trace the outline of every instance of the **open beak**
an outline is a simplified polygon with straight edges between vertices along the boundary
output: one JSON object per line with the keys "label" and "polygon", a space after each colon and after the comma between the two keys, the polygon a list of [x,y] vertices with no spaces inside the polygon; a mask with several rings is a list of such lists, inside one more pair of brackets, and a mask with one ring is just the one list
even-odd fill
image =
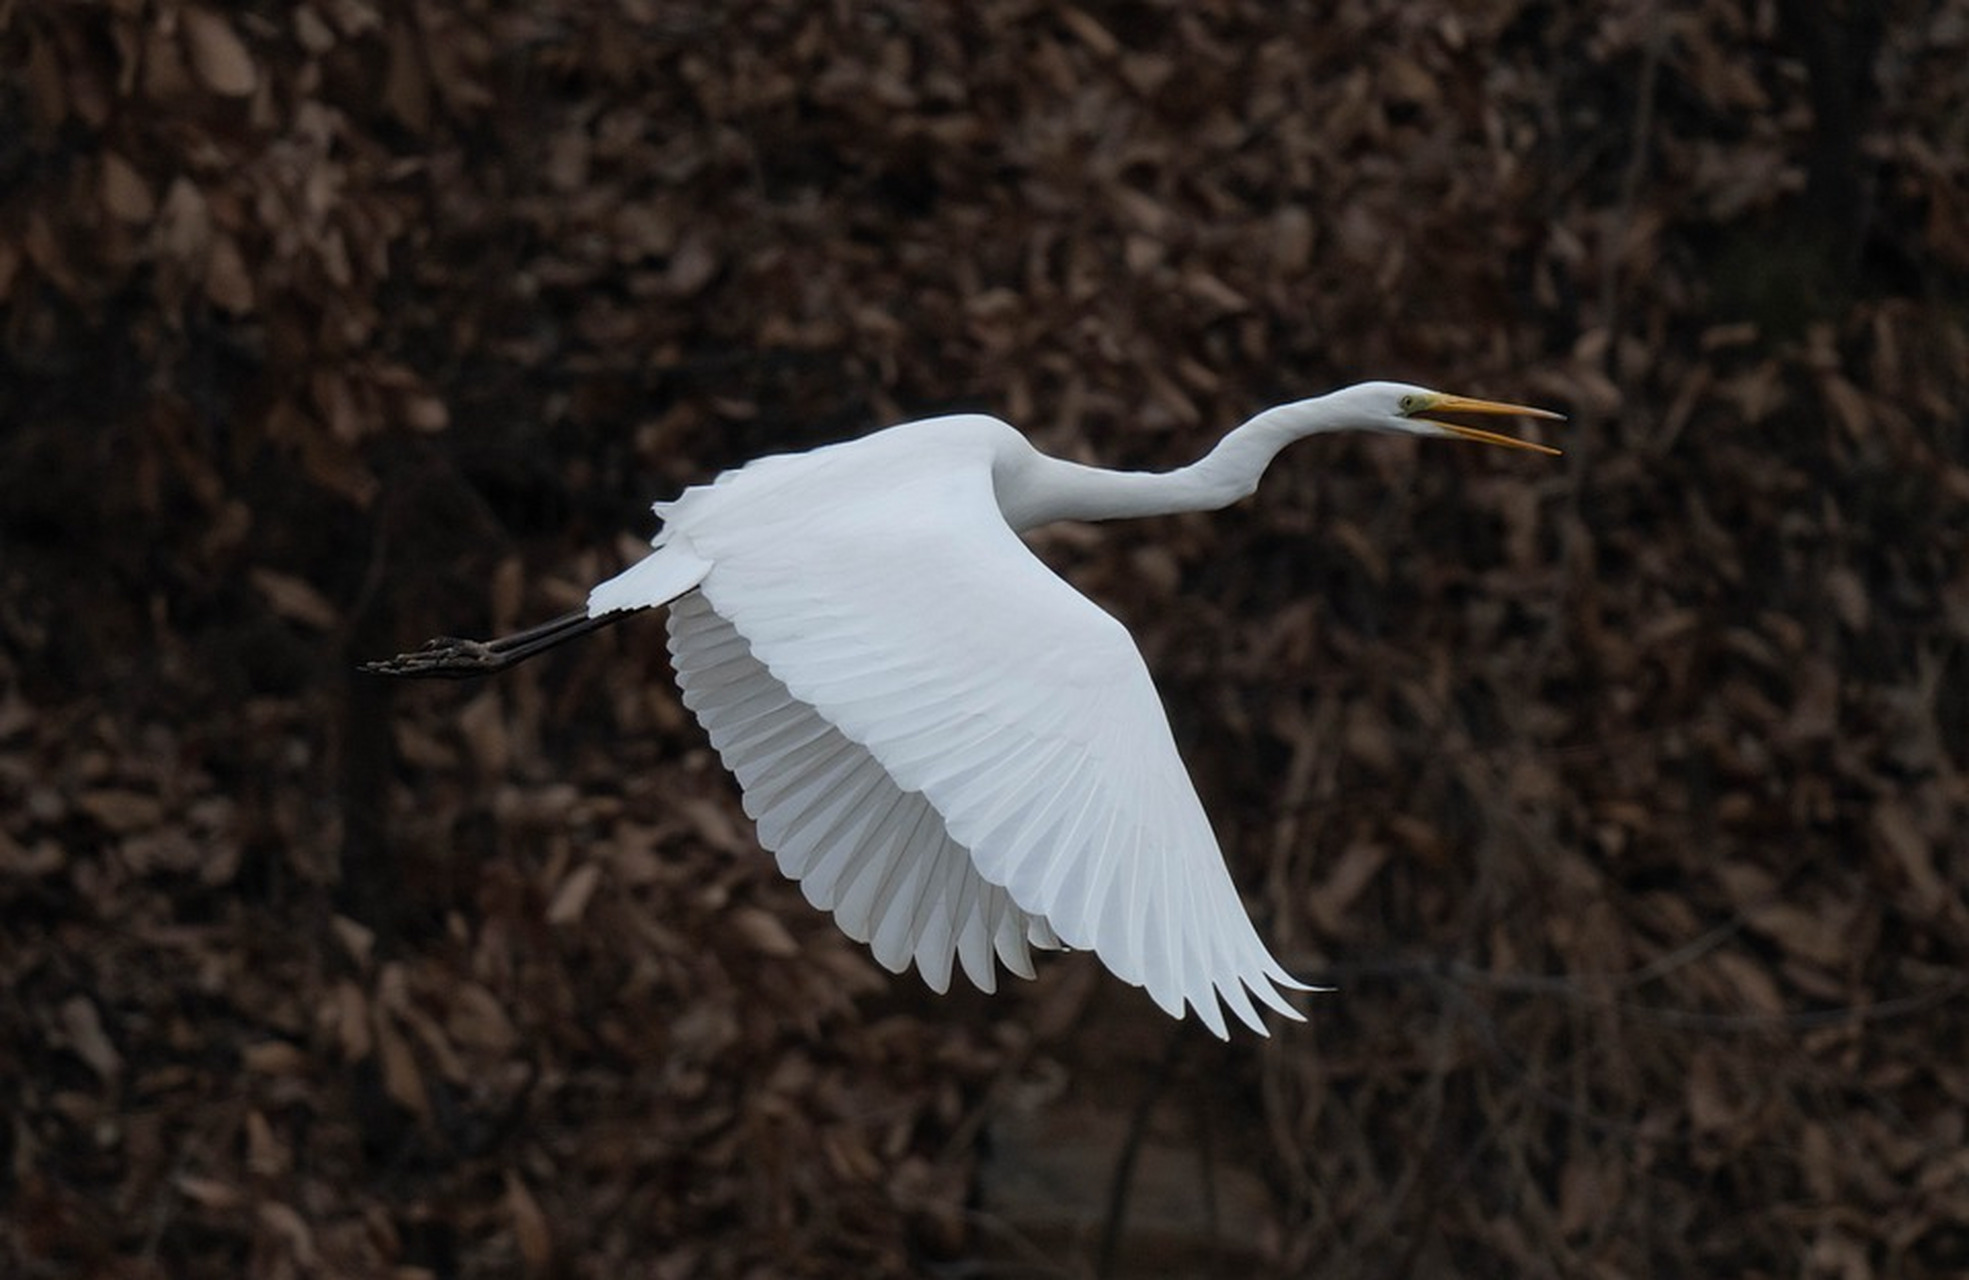
{"label": "open beak", "polygon": [[1520,405],[1449,395],[1439,395],[1407,416],[1431,423],[1459,437],[1490,444],[1554,455],[1561,454],[1560,449],[1437,418],[1437,414],[1458,414],[1472,416],[1512,416],[1564,421],[1564,415],[1551,411]]}

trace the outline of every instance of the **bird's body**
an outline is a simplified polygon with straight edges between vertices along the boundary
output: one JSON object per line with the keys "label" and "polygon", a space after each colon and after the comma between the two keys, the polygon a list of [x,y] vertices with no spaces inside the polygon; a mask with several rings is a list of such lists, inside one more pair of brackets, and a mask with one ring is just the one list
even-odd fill
{"label": "bird's body", "polygon": [[648,557],[594,588],[586,612],[539,629],[486,659],[428,650],[379,667],[397,674],[467,674],[500,667],[627,612],[668,604],[670,648],[685,701],[740,784],[761,841],[810,899],[895,973],[913,965],[940,992],[956,966],[984,991],[994,989],[996,963],[1031,977],[1030,947],[1086,948],[1178,1018],[1188,1006],[1219,1036],[1227,1033],[1221,1004],[1262,1034],[1256,1001],[1298,1019],[1280,992],[1304,988],[1265,949],[1242,906],[1140,654],[1124,627],[1040,563],[1018,534],[1054,520],[1112,518],[1221,507],[1252,491],[1269,460],[1292,439],[1337,425],[1515,441],[1416,417],[1421,411],[1536,412],[1388,384],[1367,385],[1259,414],[1192,466],[1161,474],[1108,472],[1045,456],[1005,422],[975,414],[924,420],[804,453],[765,457],[656,506],[664,524]]}
{"label": "bird's body", "polygon": [[1218,996],[1258,1026],[1245,987],[1290,1016],[1274,985],[1297,986],[1257,940],[1179,757],[1144,664],[1125,628],[1044,567],[1014,532],[1043,518],[1050,469],[1072,466],[1041,454],[1004,422],[962,415],[913,423],[807,453],[764,458],[658,507],[664,526],[653,555],[591,592],[590,615],[678,600],[670,611],[671,650],[684,699],[741,785],[760,839],[811,900],[895,973],[914,964],[934,989],[946,990],[954,961],[981,990],[995,989],[994,962],[1031,977],[1028,946],[1088,948],[1178,1016],[1187,1002],[1222,1032]]}

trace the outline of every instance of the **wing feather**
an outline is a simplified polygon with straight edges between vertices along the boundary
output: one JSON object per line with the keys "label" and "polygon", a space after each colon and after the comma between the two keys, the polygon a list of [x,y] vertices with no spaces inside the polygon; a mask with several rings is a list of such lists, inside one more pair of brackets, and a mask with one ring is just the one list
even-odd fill
{"label": "wing feather", "polygon": [[893,792],[884,773],[870,760],[864,758],[851,777],[823,802],[801,812],[787,814],[771,834],[761,830],[761,841],[774,840],[780,864],[788,875],[804,880],[821,852],[842,845],[853,846],[876,817],[874,810],[886,792]]}
{"label": "wing feather", "polygon": [[909,827],[896,841],[897,856],[883,868],[880,877],[865,877],[873,882],[866,915],[870,947],[877,960],[892,972],[902,972],[913,959],[913,940],[909,935],[909,926],[941,840],[941,823],[932,810],[922,806]]}
{"label": "wing feather", "polygon": [[990,893],[1003,891],[975,876],[966,878],[960,889],[956,912],[960,924],[955,944],[958,961],[968,980],[980,991],[989,994],[996,991],[996,974],[985,900]]}
{"label": "wing feather", "polygon": [[740,783],[747,812],[757,824],[760,841],[816,907],[831,912],[846,934],[870,944],[877,961],[896,973],[914,963],[932,989],[946,991],[954,962],[981,991],[995,989],[994,953],[1023,977],[1033,975],[1025,945],[1058,945],[1045,922],[1016,907],[1000,888],[984,883],[965,848],[949,838],[943,820],[923,794],[902,790],[875,758],[784,687],[752,654],[747,641],[696,592],[671,605],[670,645],[686,707],[699,719],[723,761]]}
{"label": "wing feather", "polygon": [[[697,591],[672,606],[673,645],[687,701],[739,778],[764,841],[814,900],[892,969],[913,963],[934,986],[948,978],[952,958],[982,990],[993,985],[991,958],[1029,976],[1029,947],[1060,943],[1095,950],[1109,967],[1178,1017],[1187,1006],[1221,1036],[1225,1012],[1264,1032],[1247,990],[1287,1016],[1299,1017],[1277,990],[1302,988],[1269,954],[1250,923],[1177,751],[1147,669],[1126,630],[1039,563],[1006,524],[994,499],[990,465],[933,465],[898,462],[882,488],[855,501],[808,502],[782,473],[772,490],[779,507],[679,503],[672,516],[693,552],[712,563]],[[873,827],[848,820],[859,805],[881,816]],[[692,700],[691,692],[716,680],[730,688]]]}
{"label": "wing feather", "polygon": [[988,904],[994,950],[1000,962],[1009,970],[1021,977],[1031,979],[1036,976],[1029,952],[1029,931],[1023,922],[1023,916],[1017,905],[1003,889],[997,886],[991,886],[986,898]]}
{"label": "wing feather", "polygon": [[947,991],[953,955],[952,941],[957,924],[957,886],[969,867],[969,854],[946,836],[940,842],[926,871],[921,892],[916,895],[909,911],[906,927],[907,946],[923,978],[935,991]]}
{"label": "wing feather", "polygon": [[802,886],[810,901],[823,910],[836,911],[846,891],[848,882],[858,869],[876,833],[883,829],[895,811],[913,803],[906,795],[890,787],[872,800],[862,821],[835,844],[821,846]]}
{"label": "wing feather", "polygon": [[867,850],[847,879],[836,912],[837,924],[858,941],[871,942],[878,913],[886,907],[895,883],[932,812],[925,804],[896,805],[888,819],[871,834]]}

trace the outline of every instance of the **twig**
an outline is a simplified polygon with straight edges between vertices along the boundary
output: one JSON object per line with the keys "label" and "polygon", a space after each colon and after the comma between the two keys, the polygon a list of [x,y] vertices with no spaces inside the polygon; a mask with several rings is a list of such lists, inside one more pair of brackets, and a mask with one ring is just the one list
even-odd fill
{"label": "twig", "polygon": [[1096,1269],[1097,1280],[1106,1280],[1113,1275],[1127,1214],[1127,1205],[1134,1172],[1153,1107],[1163,1093],[1180,1053],[1187,1023],[1177,1023],[1169,1034],[1164,1052],[1155,1074],[1132,1114],[1111,1181]]}

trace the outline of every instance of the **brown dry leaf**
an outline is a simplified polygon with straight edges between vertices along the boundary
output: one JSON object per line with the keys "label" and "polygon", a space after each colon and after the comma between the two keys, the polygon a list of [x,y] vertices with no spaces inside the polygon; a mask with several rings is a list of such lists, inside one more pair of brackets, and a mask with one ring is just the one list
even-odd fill
{"label": "brown dry leaf", "polygon": [[1242,312],[1250,308],[1250,301],[1241,293],[1210,272],[1203,270],[1192,270],[1183,275],[1183,287],[1194,297],[1208,307],[1226,313]]}
{"label": "brown dry leaf", "polygon": [[1330,935],[1343,936],[1348,934],[1346,912],[1386,864],[1390,853],[1385,846],[1366,841],[1359,841],[1350,845],[1335,861],[1325,880],[1307,898],[1307,906],[1322,931]]}
{"label": "brown dry leaf", "polygon": [[1818,912],[1780,901],[1747,908],[1745,914],[1751,928],[1775,941],[1789,954],[1818,968],[1836,973],[1850,964],[1847,933],[1851,918],[1851,909]]}
{"label": "brown dry leaf", "polygon": [[60,125],[68,113],[68,100],[59,54],[54,40],[37,31],[30,37],[23,79],[37,124],[45,131],[52,131]]}
{"label": "brown dry leaf", "polygon": [[842,1124],[828,1126],[820,1135],[822,1150],[834,1175],[840,1178],[871,1182],[881,1177],[883,1166],[858,1128]]}
{"label": "brown dry leaf", "polygon": [[801,953],[797,942],[779,919],[770,912],[751,906],[741,906],[732,911],[728,918],[736,935],[748,945],[763,954],[775,958],[791,958]]}
{"label": "brown dry leaf", "polygon": [[272,1076],[299,1076],[307,1070],[308,1058],[304,1051],[289,1041],[276,1039],[261,1041],[245,1046],[241,1052],[242,1064],[249,1073]]}
{"label": "brown dry leaf", "polygon": [[1399,757],[1383,711],[1372,703],[1362,701],[1348,704],[1340,741],[1347,755],[1377,772],[1388,773],[1395,769]]}
{"label": "brown dry leaf", "polygon": [[66,999],[61,1006],[60,1013],[69,1048],[88,1065],[105,1084],[114,1083],[121,1075],[123,1063],[121,1057],[105,1031],[95,1004],[85,996],[77,995]]}
{"label": "brown dry leaf", "polygon": [[[352,441],[332,438],[310,426],[300,443],[303,464],[311,480],[355,506],[365,507],[371,503],[381,488],[381,482],[355,451]],[[306,421],[306,414],[289,402],[284,402],[274,411],[278,415]],[[351,430],[360,430],[357,423],[349,425]]]}
{"label": "brown dry leaf", "polygon": [[1813,1123],[1805,1126],[1799,1140],[1800,1167],[1813,1193],[1821,1202],[1830,1203],[1836,1199],[1849,1153],[1840,1150],[1823,1124]]}
{"label": "brown dry leaf", "polygon": [[1821,381],[1821,393],[1848,435],[1855,439],[1862,439],[1875,428],[1875,415],[1865,393],[1843,377],[1829,376]]}
{"label": "brown dry leaf", "polygon": [[[505,556],[494,567],[488,587],[488,595],[492,615],[500,628],[516,628],[525,598],[527,586],[525,565],[519,556]],[[559,818],[543,817],[544,822],[558,824]]]}
{"label": "brown dry leaf", "polygon": [[507,732],[501,696],[494,690],[489,689],[470,702],[458,713],[457,724],[467,750],[478,768],[486,775],[497,775],[506,771],[511,755],[511,743]]}
{"label": "brown dry leaf", "polygon": [[36,712],[30,704],[16,694],[0,695],[0,743],[13,738],[32,728],[37,721]]}
{"label": "brown dry leaf", "polygon": [[223,882],[232,873],[221,850],[220,856],[208,857],[208,849],[182,828],[174,825],[140,832],[122,841],[117,849],[122,860],[136,875],[172,874],[181,875],[196,872],[203,877],[217,877],[207,882]]}
{"label": "brown dry leaf", "polygon": [[315,10],[303,5],[293,9],[292,20],[296,39],[310,54],[319,55],[326,53],[336,45],[336,34]]}
{"label": "brown dry leaf", "polygon": [[1871,613],[1869,595],[1862,579],[1849,568],[1838,566],[1827,571],[1822,581],[1826,592],[1841,623],[1855,633],[1865,632]]}
{"label": "brown dry leaf", "polygon": [[317,0],[315,6],[345,38],[353,39],[381,29],[383,18],[377,6],[370,0]]}
{"label": "brown dry leaf", "polygon": [[149,223],[157,211],[156,201],[148,185],[133,164],[115,151],[106,151],[101,158],[101,193],[104,206],[111,215],[122,221],[139,225]]}
{"label": "brown dry leaf", "polygon": [[245,1204],[245,1195],[236,1187],[219,1179],[191,1174],[178,1174],[172,1181],[172,1185],[189,1200],[203,1208],[216,1211],[231,1211]]}
{"label": "brown dry leaf", "polygon": [[[627,262],[649,257],[667,256],[673,253],[678,242],[680,229],[675,216],[667,206],[653,201],[644,201],[625,205],[614,213],[612,227],[618,260]],[[893,324],[893,319],[885,315],[880,318],[885,323]]]}
{"label": "brown dry leaf", "polygon": [[559,130],[548,141],[544,172],[549,185],[564,194],[588,186],[593,153],[592,141],[585,128],[577,126]]}
{"label": "brown dry leaf", "polygon": [[354,389],[347,377],[338,370],[323,368],[315,371],[310,383],[310,389],[315,403],[328,423],[332,438],[339,443],[354,443],[367,434],[367,421]]}
{"label": "brown dry leaf", "polygon": [[374,1050],[374,1039],[371,1032],[372,1011],[367,996],[355,983],[344,978],[336,983],[322,1011],[323,1027],[331,1028],[339,1043],[344,1061],[352,1063],[367,1059]]}
{"label": "brown dry leaf", "polygon": [[431,732],[409,720],[403,720],[392,726],[392,735],[397,756],[406,764],[422,769],[441,770],[455,766],[460,756],[450,745],[441,741]]}
{"label": "brown dry leaf", "polygon": [[407,1042],[396,1028],[390,1015],[381,1006],[371,1006],[371,1029],[387,1096],[421,1121],[428,1121],[431,1113],[430,1101],[421,1070]]}
{"label": "brown dry leaf", "polygon": [[1949,890],[1936,867],[1933,848],[1906,807],[1893,800],[1884,800],[1875,807],[1872,824],[1875,837],[1903,878],[1915,912],[1920,918],[1932,918],[1943,910],[1949,898]]}
{"label": "brown dry leaf", "polygon": [[457,988],[446,1022],[447,1031],[457,1042],[469,1048],[492,1054],[503,1054],[511,1051],[519,1042],[520,1037],[501,1002],[488,990],[477,983],[467,982]]}
{"label": "brown dry leaf", "polygon": [[669,291],[679,297],[690,297],[703,289],[719,271],[721,264],[717,253],[708,237],[698,231],[686,231],[671,259],[665,274]]}
{"label": "brown dry leaf", "polygon": [[251,1173],[260,1178],[273,1178],[281,1176],[292,1167],[292,1153],[276,1134],[262,1112],[252,1108],[246,1114],[246,1166]]}
{"label": "brown dry leaf", "polygon": [[1395,56],[1380,63],[1376,71],[1388,92],[1388,96],[1397,102],[1432,109],[1439,100],[1441,91],[1440,76],[1405,56]]}
{"label": "brown dry leaf", "polygon": [[450,416],[448,408],[442,399],[434,395],[421,393],[409,393],[402,397],[401,420],[416,431],[428,433],[443,432],[450,424]]}
{"label": "brown dry leaf", "polygon": [[1814,1277],[1825,1277],[1829,1280],[1872,1280],[1876,1274],[1868,1244],[1844,1229],[1833,1227],[1816,1235],[1803,1262],[1802,1273]]}
{"label": "brown dry leaf", "polygon": [[346,916],[338,914],[331,920],[331,929],[346,955],[360,968],[367,969],[374,955],[376,936],[374,930]]}
{"label": "brown dry leaf", "polygon": [[[1748,912],[1766,905],[1778,897],[1778,884],[1774,875],[1767,869],[1745,860],[1734,860],[1715,868],[1715,875],[1724,887],[1729,901],[1740,910]],[[1645,810],[1640,816],[1640,821],[1646,821]]]}
{"label": "brown dry leaf", "polygon": [[1289,277],[1306,271],[1312,262],[1317,229],[1310,214],[1301,206],[1294,204],[1280,209],[1273,216],[1269,237],[1273,269],[1282,276]]}
{"label": "brown dry leaf", "polygon": [[208,9],[194,6],[186,8],[181,16],[189,60],[200,81],[211,91],[225,96],[243,97],[251,94],[258,83],[253,58],[225,17]]}
{"label": "brown dry leaf", "polygon": [[553,1240],[547,1217],[518,1173],[509,1168],[504,1173],[505,1204],[517,1247],[529,1274],[537,1276],[548,1274],[553,1265]]}
{"label": "brown dry leaf", "polygon": [[218,234],[212,238],[204,282],[205,295],[219,308],[237,315],[243,315],[254,309],[255,289],[244,255],[232,235]]}
{"label": "brown dry leaf", "polygon": [[4,831],[0,829],[0,874],[25,878],[53,875],[62,871],[69,863],[67,852],[60,843],[50,840],[38,842],[31,848],[25,847]]}
{"label": "brown dry leaf", "polygon": [[1840,675],[1829,662],[1808,660],[1800,664],[1797,675],[1797,687],[1790,716],[1783,728],[1783,734],[1792,743],[1806,743],[1829,740],[1837,732],[1839,721]]}
{"label": "brown dry leaf", "polygon": [[178,177],[171,182],[163,201],[156,228],[157,241],[162,252],[168,259],[187,265],[202,263],[210,248],[212,232],[209,206],[199,188],[186,177]]}
{"label": "brown dry leaf", "polygon": [[1561,1175],[1558,1202],[1558,1227],[1561,1234],[1569,1238],[1588,1233],[1609,1215],[1622,1200],[1623,1180],[1619,1163],[1604,1164],[1587,1156],[1578,1156],[1568,1161]]}
{"label": "brown dry leaf", "polygon": [[262,567],[255,567],[249,571],[249,579],[276,615],[286,620],[323,632],[332,631],[340,624],[340,614],[333,604],[310,584],[297,577]]}
{"label": "brown dry leaf", "polygon": [[1081,42],[1098,55],[1108,57],[1120,51],[1121,46],[1112,34],[1097,20],[1077,6],[1065,6],[1055,11],[1055,15],[1062,24],[1069,28]]}
{"label": "brown dry leaf", "polygon": [[262,1225],[285,1244],[292,1257],[303,1267],[312,1268],[317,1264],[318,1256],[314,1234],[304,1217],[289,1205],[276,1201],[267,1201],[258,1205],[257,1216]]}
{"label": "brown dry leaf", "polygon": [[1690,1123],[1698,1133],[1713,1134],[1733,1128],[1741,1110],[1741,1103],[1726,1089],[1715,1050],[1704,1049],[1697,1052],[1690,1064],[1685,1083],[1685,1100]]}
{"label": "brown dry leaf", "polygon": [[439,1075],[454,1085],[464,1086],[470,1083],[471,1075],[443,1027],[420,1004],[407,1002],[397,1009],[396,1016],[415,1036],[429,1058],[435,1062]]}
{"label": "brown dry leaf", "polygon": [[118,788],[87,791],[75,799],[76,807],[107,830],[120,834],[136,833],[156,827],[163,819],[165,810],[161,801],[155,796]]}
{"label": "brown dry leaf", "polygon": [[141,96],[157,107],[175,106],[198,91],[193,72],[189,66],[181,34],[181,25],[160,23],[152,24],[143,42],[140,68]]}
{"label": "brown dry leaf", "polygon": [[1737,999],[1738,1011],[1773,1017],[1781,1015],[1785,1012],[1784,1002],[1775,981],[1762,965],[1744,955],[1725,951],[1711,956],[1711,962],[1724,978]]}
{"label": "brown dry leaf", "polygon": [[57,232],[55,219],[40,211],[28,214],[27,225],[19,241],[27,257],[35,267],[65,294],[73,296],[78,292],[79,278],[70,257],[70,246],[66,238]]}
{"label": "brown dry leaf", "polygon": [[389,31],[389,55],[382,96],[383,105],[413,134],[422,135],[430,129],[433,93],[416,27],[407,19],[391,23]]}
{"label": "brown dry leaf", "polygon": [[597,862],[586,862],[574,869],[562,882],[556,891],[546,911],[546,919],[549,924],[559,926],[571,925],[580,921],[595,890],[599,885],[602,868]]}
{"label": "brown dry leaf", "polygon": [[679,801],[678,807],[698,836],[711,847],[729,854],[748,854],[756,852],[756,846],[750,837],[735,824],[725,806],[694,796]]}

